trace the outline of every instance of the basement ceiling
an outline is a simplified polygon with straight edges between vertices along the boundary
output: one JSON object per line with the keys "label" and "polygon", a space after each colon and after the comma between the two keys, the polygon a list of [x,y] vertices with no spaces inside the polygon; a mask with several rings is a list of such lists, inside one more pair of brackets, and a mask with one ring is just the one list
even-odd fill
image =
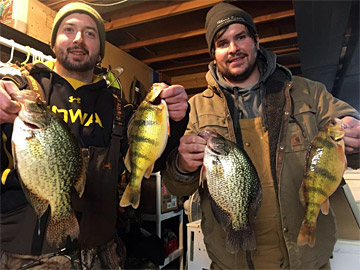
{"label": "basement ceiling", "polygon": [[[256,1],[227,1],[245,10],[253,16],[260,38],[260,45],[275,52],[279,63],[289,68],[294,75],[298,75],[323,82],[334,95],[350,103],[359,110],[359,0],[327,1],[303,1],[299,0],[265,1]],[[204,77],[211,59],[209,55],[206,42],[204,25],[207,11],[215,4],[224,1],[218,0],[193,0],[183,1],[177,0],[169,1],[131,0],[125,1],[105,0],[101,1],[90,0],[84,1],[92,6],[101,14],[105,21],[108,41],[154,69],[159,76],[159,80],[175,83],[183,84],[189,95],[203,90],[206,85]],[[56,11],[66,4],[74,1],[44,0],[39,0]]]}

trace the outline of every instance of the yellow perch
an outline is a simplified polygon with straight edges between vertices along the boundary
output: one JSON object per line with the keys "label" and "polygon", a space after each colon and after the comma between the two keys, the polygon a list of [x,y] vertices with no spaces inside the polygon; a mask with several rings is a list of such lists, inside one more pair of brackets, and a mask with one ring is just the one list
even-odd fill
{"label": "yellow perch", "polygon": [[169,119],[167,106],[165,101],[158,97],[163,89],[160,83],[155,83],[152,87],[142,103],[139,106],[129,127],[128,135],[129,141],[129,148],[125,158],[125,165],[130,174],[129,182],[121,199],[120,204],[121,207],[131,206],[136,209],[139,205],[141,192],[141,184],[143,177],[149,178],[151,173],[153,170],[155,161],[160,157],[164,150],[167,143],[169,132]]}
{"label": "yellow perch", "polygon": [[307,160],[302,184],[299,191],[300,200],[305,208],[305,216],[301,226],[297,241],[297,244],[300,246],[308,244],[311,248],[315,246],[316,236],[316,227],[317,219],[320,209],[323,214],[327,215],[329,211],[329,198],[337,189],[342,179],[343,174],[347,166],[344,143],[343,138],[345,133],[343,128],[342,123],[339,119],[335,118],[327,123],[318,133],[312,141],[307,154]]}

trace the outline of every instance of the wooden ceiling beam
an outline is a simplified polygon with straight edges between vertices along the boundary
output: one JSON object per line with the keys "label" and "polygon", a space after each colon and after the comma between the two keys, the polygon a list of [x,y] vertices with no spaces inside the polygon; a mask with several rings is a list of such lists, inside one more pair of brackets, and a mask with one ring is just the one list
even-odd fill
{"label": "wooden ceiling beam", "polygon": [[256,17],[253,19],[255,24],[266,22],[274,21],[275,20],[284,19],[289,17],[293,17],[295,16],[295,12],[294,9],[292,9],[288,10],[279,12],[275,12],[270,14],[265,15]]}
{"label": "wooden ceiling beam", "polygon": [[278,35],[262,38],[261,37],[259,41],[262,45],[264,43],[276,41],[288,39],[295,38],[298,36],[296,31],[292,33],[289,33]]}
{"label": "wooden ceiling beam", "polygon": [[206,61],[199,62],[191,64],[179,65],[172,67],[165,68],[159,69],[156,71],[163,72],[175,70],[181,69],[190,68],[198,66],[201,66],[209,64],[210,60],[206,60]]}
{"label": "wooden ceiling beam", "polygon": [[186,38],[203,35],[206,32],[205,29],[196,29],[198,30],[189,31],[181,33],[164,36],[157,38],[150,39],[131,43],[124,45],[119,46],[119,48],[126,51],[127,50],[133,49],[146,46],[153,45],[165,42]]}
{"label": "wooden ceiling beam", "polygon": [[299,51],[299,48],[297,47],[292,47],[288,48],[275,50],[273,50],[274,53],[278,55],[283,55],[293,53]]}
{"label": "wooden ceiling beam", "polygon": [[204,49],[195,50],[187,52],[179,53],[168,55],[158,57],[150,58],[142,60],[142,62],[146,64],[150,64],[156,62],[164,61],[179,58],[191,56],[208,53],[208,48],[206,48]]}
{"label": "wooden ceiling beam", "polygon": [[158,8],[139,13],[129,14],[131,12],[124,12],[124,17],[118,18],[105,23],[105,27],[106,31],[109,31],[139,24],[171,16],[173,16],[194,10],[210,7],[217,3],[222,2],[222,0],[208,0],[204,1],[193,0],[189,1],[173,1],[176,2],[167,5],[161,8]]}
{"label": "wooden ceiling beam", "polygon": [[[155,38],[126,44],[118,47],[123,50],[128,50],[137,48],[145,46],[148,46],[164,42],[168,42],[174,40],[186,38],[203,35],[206,33],[206,30],[202,28],[203,29],[199,29],[191,31],[165,36],[159,38]],[[257,17],[254,18],[254,22],[257,23],[262,23],[294,16],[294,10],[292,9],[290,10],[284,11],[271,14]]]}
{"label": "wooden ceiling beam", "polygon": [[[208,53],[208,48],[203,49],[195,50],[192,51],[180,53],[165,55],[163,56],[150,58],[142,60],[142,62],[146,64],[150,64],[156,62],[164,61],[179,58],[191,56]],[[297,33],[290,33],[288,34],[280,35],[269,37],[262,39],[260,39],[260,44],[261,44],[272,41],[276,41],[290,38],[297,37]],[[274,53],[279,54],[292,52],[298,50],[298,48],[294,50],[293,49],[295,48],[288,48],[284,49],[278,50],[278,53],[274,51]]]}

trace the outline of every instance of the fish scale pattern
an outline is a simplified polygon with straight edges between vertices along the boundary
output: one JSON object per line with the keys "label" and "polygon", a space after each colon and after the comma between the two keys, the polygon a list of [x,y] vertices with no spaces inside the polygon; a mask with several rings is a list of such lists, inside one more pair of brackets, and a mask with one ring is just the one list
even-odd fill
{"label": "fish scale pattern", "polygon": [[[255,167],[245,153],[234,143],[219,135],[208,140],[204,155],[205,176],[211,198],[221,210],[223,214],[218,216],[223,217],[230,220],[221,220],[221,224],[228,233],[237,232],[233,235],[240,237],[233,242],[244,240],[245,244],[241,244],[243,249],[252,250],[255,244],[255,238],[253,233],[249,233],[251,231],[249,220],[249,211],[251,204],[255,202],[258,197],[257,196],[261,189],[260,181],[259,181]],[[233,251],[237,251],[238,247],[236,243],[234,248],[230,243],[229,248]],[[213,214],[217,217],[217,212]],[[258,207],[260,202],[255,206]],[[253,243],[248,245],[247,243]]]}
{"label": "fish scale pattern", "polygon": [[23,103],[22,110],[27,113],[20,112],[14,123],[14,128],[12,140],[14,147],[14,155],[16,167],[21,181],[24,192],[33,208],[35,212],[40,218],[50,204],[50,220],[46,234],[46,238],[50,244],[58,246],[65,240],[68,235],[73,239],[77,238],[79,234],[79,226],[71,206],[71,188],[73,185],[81,197],[85,186],[85,170],[80,146],[64,122],[42,104],[31,96],[34,94],[25,92],[30,90],[19,91],[19,95],[31,95],[19,101]]}

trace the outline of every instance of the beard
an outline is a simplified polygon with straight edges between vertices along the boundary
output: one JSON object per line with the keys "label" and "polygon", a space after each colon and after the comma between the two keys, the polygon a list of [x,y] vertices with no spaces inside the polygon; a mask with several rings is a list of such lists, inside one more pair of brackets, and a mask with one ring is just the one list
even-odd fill
{"label": "beard", "polygon": [[230,72],[232,71],[228,68],[218,65],[217,67],[220,73],[226,78],[230,81],[237,82],[242,82],[249,78],[250,76],[257,67],[257,51],[255,47],[254,52],[254,62],[249,64],[246,68],[246,69],[240,72]]}
{"label": "beard", "polygon": [[80,49],[84,51],[85,53],[89,55],[89,54],[88,50],[87,50],[81,46],[76,46],[68,48],[65,50],[55,46],[55,51],[56,61],[60,63],[64,68],[70,71],[81,72],[85,72],[94,69],[97,64],[98,60],[98,54],[95,54],[91,56],[90,57],[87,61],[83,62],[78,61],[76,60],[72,60],[72,62],[69,58],[69,52],[74,49]]}

